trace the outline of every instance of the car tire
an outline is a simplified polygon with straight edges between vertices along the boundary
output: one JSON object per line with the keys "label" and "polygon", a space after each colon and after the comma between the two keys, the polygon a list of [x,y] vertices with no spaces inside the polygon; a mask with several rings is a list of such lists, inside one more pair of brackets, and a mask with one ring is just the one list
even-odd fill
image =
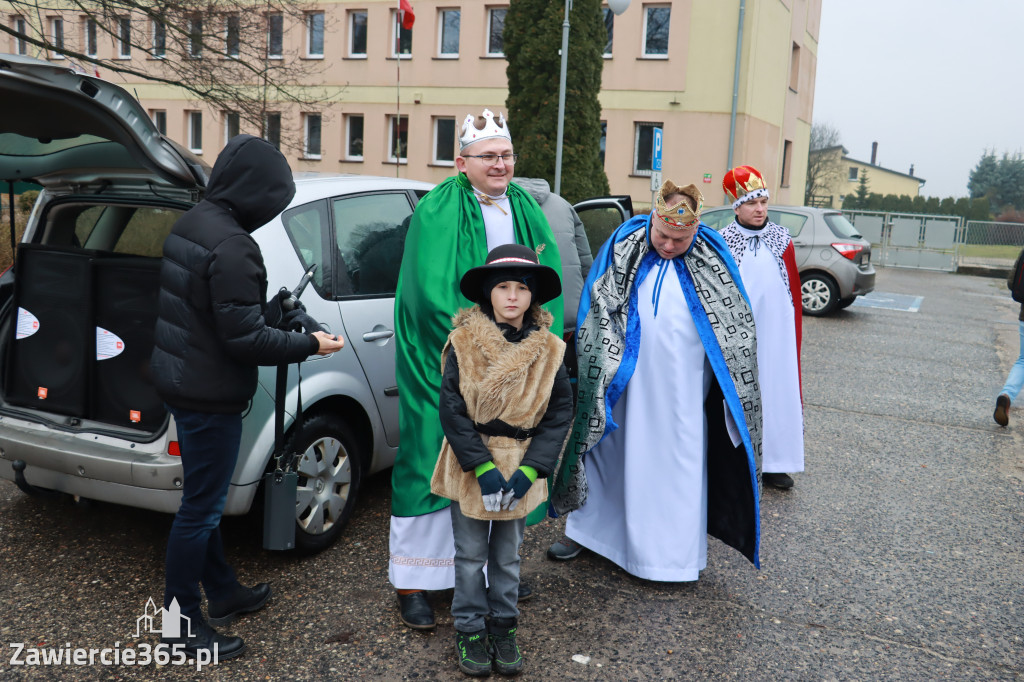
{"label": "car tire", "polygon": [[856,301],[856,296],[845,299],[840,299],[837,305],[837,309],[843,309],[847,308],[851,305]]}
{"label": "car tire", "polygon": [[818,273],[813,273],[801,276],[801,289],[803,314],[810,316],[826,316],[835,310],[839,303],[839,295],[838,288],[834,280],[826,274]]}
{"label": "car tire", "polygon": [[289,437],[286,452],[298,453],[295,468],[298,474],[295,547],[301,551],[315,553],[327,548],[337,540],[350,517],[355,504],[363,473],[363,460],[356,440],[349,427],[341,418],[329,413],[318,413],[307,416]]}

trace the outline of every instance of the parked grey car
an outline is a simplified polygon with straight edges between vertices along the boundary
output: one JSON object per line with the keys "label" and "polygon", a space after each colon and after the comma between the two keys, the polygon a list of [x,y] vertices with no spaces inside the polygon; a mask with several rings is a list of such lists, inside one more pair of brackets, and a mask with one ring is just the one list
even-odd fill
{"label": "parked grey car", "polygon": [[[16,482],[26,492],[51,491],[171,513],[177,511],[183,481],[174,425],[153,389],[148,370],[162,244],[175,220],[201,198],[210,169],[199,159],[160,134],[136,100],[120,87],[48,62],[0,54],[0,100],[18,105],[0,108],[0,182],[31,181],[43,187],[28,222],[14,267],[0,277],[0,477]],[[314,264],[317,268],[301,299],[312,316],[347,340],[343,351],[289,367],[286,407],[287,450],[299,453],[296,545],[319,550],[335,540],[350,515],[363,476],[392,465],[398,444],[398,405],[394,358],[393,299],[408,218],[431,184],[404,179],[355,176],[297,176],[295,198],[282,214],[253,234],[265,256],[270,290],[294,286]],[[229,515],[245,514],[253,505],[262,476],[273,465],[275,368],[262,368],[257,392],[245,417],[239,457],[224,510]],[[294,421],[300,372],[303,413],[301,424]]]}
{"label": "parked grey car", "polygon": [[[848,307],[857,297],[874,291],[875,270],[870,261],[871,245],[838,210],[810,207],[770,206],[768,216],[771,221],[787,228],[793,241],[797,266],[800,271],[803,314],[814,316],[828,315],[835,310]],[[729,205],[704,210],[701,216],[703,223],[716,230],[721,230],[734,220],[736,214]]]}

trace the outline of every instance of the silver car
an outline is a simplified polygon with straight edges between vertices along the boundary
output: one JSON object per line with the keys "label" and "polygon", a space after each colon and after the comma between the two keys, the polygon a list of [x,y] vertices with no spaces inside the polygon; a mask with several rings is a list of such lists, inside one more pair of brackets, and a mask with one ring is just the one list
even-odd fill
{"label": "silver car", "polygon": [[[0,475],[30,493],[60,493],[173,513],[181,500],[182,473],[174,424],[153,389],[148,373],[162,243],[177,217],[201,199],[210,168],[159,133],[137,101],[119,86],[41,60],[0,54],[0,101],[18,104],[0,109],[0,178],[33,182],[43,187],[29,218],[14,268],[0,275]],[[323,549],[337,538],[350,515],[362,477],[392,465],[398,444],[398,408],[393,331],[393,299],[407,223],[417,202],[433,185],[410,180],[356,176],[299,176],[295,198],[282,214],[253,234],[265,257],[271,291],[294,286],[315,263],[315,274],[301,298],[312,316],[347,340],[343,351],[289,367],[286,407],[287,451],[299,453],[296,546],[309,550]],[[229,516],[247,513],[253,505],[263,474],[273,467],[275,368],[262,368],[258,390],[245,417],[239,457],[224,510]],[[300,373],[303,416],[300,424],[293,419]]]}
{"label": "silver car", "polygon": [[[871,245],[838,210],[811,207],[769,206],[768,217],[773,222],[787,228],[793,241],[797,266],[800,274],[803,314],[813,316],[823,316],[851,305],[857,297],[874,291],[875,270],[870,261]],[[721,230],[734,220],[735,212],[730,206],[704,209],[701,215],[702,222],[716,230]]]}

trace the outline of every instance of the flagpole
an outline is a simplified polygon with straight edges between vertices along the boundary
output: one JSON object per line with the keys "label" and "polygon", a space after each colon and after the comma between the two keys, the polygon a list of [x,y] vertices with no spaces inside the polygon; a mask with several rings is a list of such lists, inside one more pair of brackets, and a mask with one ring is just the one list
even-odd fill
{"label": "flagpole", "polygon": [[400,164],[400,153],[399,144],[400,128],[400,65],[401,61],[400,44],[401,16],[401,0],[396,0],[396,10],[394,26],[395,30],[396,85],[396,113],[394,135],[396,179],[399,177]]}

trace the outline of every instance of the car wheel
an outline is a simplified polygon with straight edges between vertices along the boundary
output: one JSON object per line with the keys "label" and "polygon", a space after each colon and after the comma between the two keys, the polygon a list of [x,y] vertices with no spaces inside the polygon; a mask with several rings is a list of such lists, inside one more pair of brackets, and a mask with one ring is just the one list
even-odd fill
{"label": "car wheel", "polygon": [[308,416],[290,437],[286,452],[298,453],[295,468],[298,474],[296,511],[296,548],[309,552],[321,551],[336,541],[351,515],[361,482],[362,472],[362,459],[355,439],[346,423],[335,415],[321,413]]}
{"label": "car wheel", "polygon": [[803,314],[811,316],[824,316],[835,310],[839,302],[838,287],[832,278],[825,274],[813,273],[801,277],[801,289]]}
{"label": "car wheel", "polygon": [[847,308],[851,305],[856,301],[856,297],[851,297],[846,299],[840,299],[837,306],[838,309],[843,309]]}

